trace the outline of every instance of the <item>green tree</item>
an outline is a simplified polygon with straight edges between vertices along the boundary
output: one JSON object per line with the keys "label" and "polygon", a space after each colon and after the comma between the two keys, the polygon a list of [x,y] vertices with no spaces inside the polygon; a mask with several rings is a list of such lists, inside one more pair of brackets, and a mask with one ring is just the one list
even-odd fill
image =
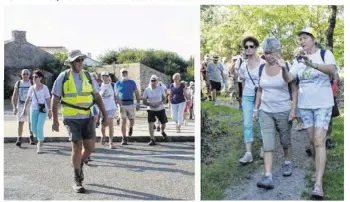
{"label": "green tree", "polygon": [[[327,29],[329,29],[329,18],[332,13],[328,6],[244,6],[233,5],[229,6],[206,6],[201,9],[201,56],[207,53],[216,53],[223,57],[229,57],[242,52],[241,40],[248,35],[256,37],[261,43],[267,36],[273,36],[279,39],[282,45],[282,53],[285,58],[289,60],[293,58],[293,50],[299,46],[296,34],[305,26],[309,26],[314,28],[316,32],[316,38],[321,45],[326,49],[327,33]],[[337,6],[336,22],[333,33],[333,51],[336,59],[339,66],[342,67],[344,63],[344,27],[343,6]]]}

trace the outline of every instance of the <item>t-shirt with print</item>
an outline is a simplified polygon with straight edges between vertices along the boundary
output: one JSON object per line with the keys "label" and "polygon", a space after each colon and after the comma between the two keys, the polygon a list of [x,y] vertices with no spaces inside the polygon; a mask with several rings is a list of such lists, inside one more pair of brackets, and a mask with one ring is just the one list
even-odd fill
{"label": "t-shirt with print", "polygon": [[[292,67],[290,72],[294,78],[299,78],[298,104],[298,107],[304,109],[309,109],[328,108],[334,105],[333,95],[329,75],[325,74],[320,71],[313,68],[307,66],[300,62],[295,62]],[[326,51],[324,59],[324,63],[320,54],[320,49],[314,54],[307,55],[313,63],[322,64],[331,64],[336,65],[336,61],[331,51],[327,50]]]}
{"label": "t-shirt with print", "polygon": [[[22,80],[18,81],[16,82],[16,83],[14,88],[18,89],[18,96],[17,107],[20,103],[21,105],[20,101],[24,102],[26,101],[29,89],[32,85],[31,81],[29,80],[26,82]],[[19,82],[19,84],[17,83],[18,82]]]}
{"label": "t-shirt with print", "polygon": [[135,81],[131,80],[121,80],[117,82],[116,81],[115,88],[116,93],[119,97],[122,105],[133,105],[134,103],[134,93],[137,88]]}
{"label": "t-shirt with print", "polygon": [[284,80],[282,76],[282,70],[275,76],[270,76],[266,74],[266,68],[264,68],[261,74],[259,85],[262,89],[261,104],[259,109],[265,112],[272,113],[278,113],[287,111],[291,109],[290,101],[290,97],[288,85]]}
{"label": "t-shirt with print", "polygon": [[223,72],[223,68],[222,64],[218,63],[217,64],[211,63],[208,64],[208,70],[207,68],[208,74],[208,80],[212,80],[213,81],[222,83],[221,82],[222,78],[221,73]]}
{"label": "t-shirt with print", "polygon": [[100,92],[99,93],[102,98],[103,102],[105,106],[106,111],[111,110],[115,110],[117,108],[115,98],[116,93],[113,89],[112,85],[115,85],[111,83],[106,84],[102,83],[100,88]]}
{"label": "t-shirt with print", "polygon": [[[161,86],[158,86],[154,89],[150,87],[148,87],[144,90],[143,97],[143,98],[148,100],[146,101],[150,103],[163,102],[163,97],[165,97],[165,92]],[[159,111],[164,109],[164,105],[163,103],[158,107],[154,108],[149,106],[148,105],[147,110],[155,111]]]}
{"label": "t-shirt with print", "polygon": [[[247,68],[247,62],[243,62],[239,70],[239,76],[245,81],[244,85],[243,94],[245,96],[255,96],[255,87],[259,86],[258,85],[259,75],[259,68],[261,64],[265,64],[265,61],[262,59],[260,59],[260,63],[253,69],[251,69],[248,67],[249,74],[248,75]],[[250,77],[249,75],[250,73]]]}
{"label": "t-shirt with print", "polygon": [[[62,94],[63,80],[65,76],[65,71],[61,73],[60,73],[56,80],[55,81],[51,92],[52,92],[53,95],[60,97],[62,97]],[[83,72],[77,73],[73,71],[70,71],[72,74],[76,88],[77,92],[80,93],[81,93],[82,87],[82,76]],[[89,118],[94,114],[77,114],[76,116],[72,116],[66,117],[63,116],[63,120],[68,119],[85,119]],[[97,82],[94,77],[91,77],[93,89],[93,93],[98,93],[99,91],[99,87]],[[68,81],[69,80],[65,81],[68,82]]]}
{"label": "t-shirt with print", "polygon": [[[34,85],[30,87],[28,91],[28,95],[27,96],[31,98],[32,102],[31,101],[31,106],[32,110],[39,110],[39,104],[45,104],[46,109],[48,109],[48,105],[47,104],[46,99],[48,99],[51,97],[50,94],[48,87],[45,85],[42,86],[44,87],[39,90],[35,90],[35,88],[36,85]],[[35,92],[35,94],[34,95],[34,90]],[[35,95],[36,94],[36,97]]]}

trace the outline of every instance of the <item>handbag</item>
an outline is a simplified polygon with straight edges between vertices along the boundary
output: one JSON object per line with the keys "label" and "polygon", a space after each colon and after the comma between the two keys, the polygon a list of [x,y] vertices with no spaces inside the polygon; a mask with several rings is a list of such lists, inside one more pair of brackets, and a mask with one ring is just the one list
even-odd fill
{"label": "handbag", "polygon": [[36,94],[34,87],[33,86],[34,94],[35,95],[39,108],[39,112],[44,113],[46,113],[46,108],[45,103],[41,104],[41,102],[40,104]]}

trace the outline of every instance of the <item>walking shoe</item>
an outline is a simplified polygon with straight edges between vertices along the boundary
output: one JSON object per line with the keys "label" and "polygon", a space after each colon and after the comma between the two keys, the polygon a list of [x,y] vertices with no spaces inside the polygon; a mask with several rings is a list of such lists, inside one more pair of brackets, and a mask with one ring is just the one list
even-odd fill
{"label": "walking shoe", "polygon": [[116,148],[111,142],[109,145],[109,149],[116,149]]}
{"label": "walking shoe", "polygon": [[21,147],[21,141],[19,141],[17,140],[15,144],[16,146]]}
{"label": "walking shoe", "polygon": [[38,142],[37,145],[37,154],[39,154],[43,153],[42,150],[42,143]]}
{"label": "walking shoe", "polygon": [[283,172],[283,176],[286,177],[293,175],[292,174],[292,165],[290,164],[285,164],[282,166]]}
{"label": "walking shoe", "polygon": [[251,154],[249,154],[246,152],[244,156],[240,159],[239,160],[240,163],[245,164],[253,162],[253,158]]}
{"label": "walking shoe", "polygon": [[155,146],[156,144],[154,139],[151,139],[149,143],[147,144],[150,146]]}
{"label": "walking shoe", "polygon": [[261,180],[257,182],[257,187],[262,188],[269,189],[273,189],[274,187],[272,177],[270,177],[265,175],[263,176],[262,176]]}
{"label": "walking shoe", "polygon": [[315,184],[314,187],[313,191],[312,192],[312,197],[316,199],[317,200],[323,200],[324,196],[324,193],[322,187],[319,185]]}
{"label": "walking shoe", "polygon": [[86,191],[82,184],[81,176],[80,176],[76,174],[75,173],[74,179],[74,183],[72,187],[75,192],[78,193],[84,193]]}
{"label": "walking shoe", "polygon": [[260,152],[260,158],[263,159],[264,159],[264,151],[263,147],[261,147]]}
{"label": "walking shoe", "polygon": [[30,140],[30,144],[33,145],[35,145],[34,136],[32,134],[29,139]]}
{"label": "walking shoe", "polygon": [[326,140],[326,148],[329,149],[333,149],[335,147],[335,143],[332,139],[328,138]]}
{"label": "walking shoe", "polygon": [[122,137],[121,145],[128,145],[127,141],[127,137]]}
{"label": "walking shoe", "polygon": [[167,141],[168,140],[168,136],[167,135],[164,131],[161,133],[163,137],[163,140]]}
{"label": "walking shoe", "polygon": [[133,127],[129,127],[128,135],[131,136],[132,136],[133,132]]}
{"label": "walking shoe", "polygon": [[157,126],[157,130],[159,133],[160,129],[160,126]]}

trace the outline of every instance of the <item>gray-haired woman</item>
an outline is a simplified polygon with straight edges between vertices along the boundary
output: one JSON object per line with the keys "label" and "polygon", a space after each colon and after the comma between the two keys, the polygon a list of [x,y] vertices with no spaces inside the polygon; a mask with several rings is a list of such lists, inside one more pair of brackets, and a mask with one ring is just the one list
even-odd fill
{"label": "gray-haired woman", "polygon": [[275,150],[275,145],[277,130],[280,135],[280,142],[283,148],[285,160],[283,164],[283,177],[291,176],[292,172],[291,161],[291,157],[292,153],[291,148],[291,134],[292,120],[295,119],[297,94],[296,83],[291,83],[293,105],[290,104],[290,90],[288,84],[283,79],[281,67],[278,65],[277,60],[281,59],[281,47],[280,42],[276,39],[272,37],[265,39],[262,44],[265,57],[266,63],[259,66],[259,86],[257,94],[253,118],[256,119],[258,110],[259,112],[259,118],[263,142],[264,156],[264,166],[265,174],[257,184],[258,188],[273,189],[274,187],[272,177],[273,151]]}

